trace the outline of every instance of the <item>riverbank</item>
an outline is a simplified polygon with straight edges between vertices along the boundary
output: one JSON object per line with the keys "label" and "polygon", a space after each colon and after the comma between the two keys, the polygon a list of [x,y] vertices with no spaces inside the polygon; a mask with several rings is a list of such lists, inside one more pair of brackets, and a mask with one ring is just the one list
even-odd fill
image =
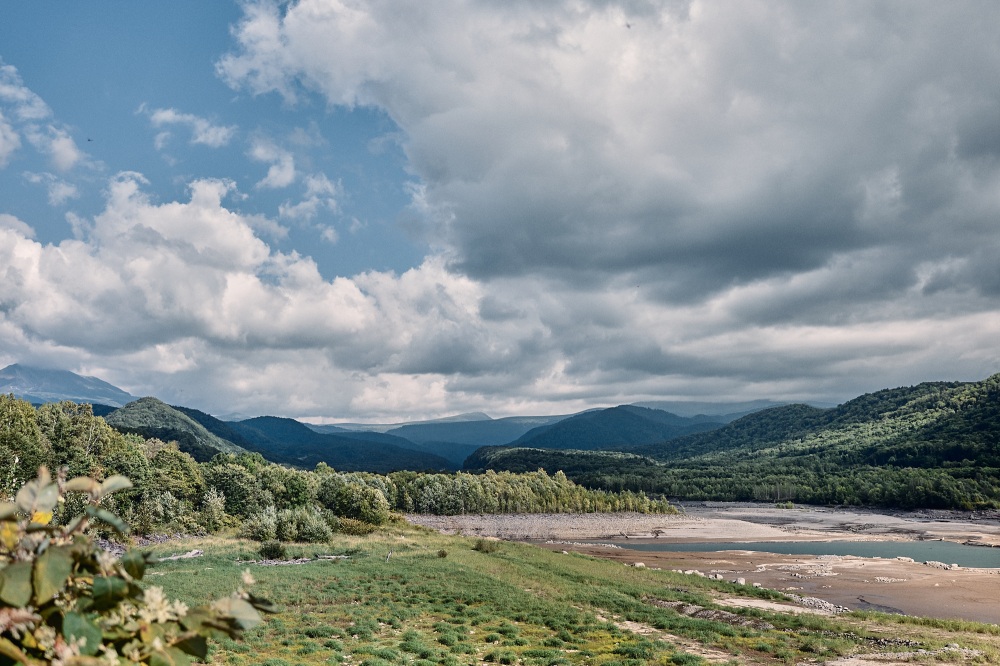
{"label": "riverbank", "polygon": [[[583,553],[632,565],[639,562],[649,567],[695,571],[774,589],[818,598],[853,609],[877,609],[914,615],[1000,623],[1000,569],[952,569],[895,559],[836,556],[782,555],[736,550],[721,552],[641,552],[629,549],[629,545],[642,542],[769,541],[902,541],[938,539],[971,544],[1000,545],[1000,521],[993,517],[971,521],[954,512],[879,512],[854,509],[808,508],[780,509],[767,505],[707,503],[689,506],[679,515],[609,514],[543,514],[443,516],[407,516],[413,522],[444,532],[523,541],[553,541],[542,547]],[[579,543],[596,540],[611,541],[620,548],[610,548]]]}

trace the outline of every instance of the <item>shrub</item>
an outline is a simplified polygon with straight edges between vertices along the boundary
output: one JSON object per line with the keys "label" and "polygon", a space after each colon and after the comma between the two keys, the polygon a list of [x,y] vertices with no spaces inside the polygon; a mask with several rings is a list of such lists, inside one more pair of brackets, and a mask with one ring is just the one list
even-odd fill
{"label": "shrub", "polygon": [[337,531],[343,534],[355,536],[363,536],[373,533],[377,528],[373,525],[362,521],[349,518],[340,518]]}
{"label": "shrub", "polygon": [[[129,527],[99,503],[112,493],[132,487],[127,478],[114,475],[100,482],[84,477],[54,483],[44,466],[35,480],[27,483],[17,493],[14,502],[0,502],[0,614],[5,630],[0,642],[0,663],[119,663],[119,657],[143,664],[191,663],[192,658],[205,662],[209,638],[223,635],[235,638],[260,622],[259,610],[269,610],[269,604],[241,590],[229,598],[189,610],[181,603],[168,600],[160,587],[151,586],[144,589],[139,584],[152,558],[133,550],[118,558],[101,548],[86,532],[95,520],[124,533]],[[62,527],[52,523],[53,512],[66,492],[80,492],[88,496],[85,512]]]}
{"label": "shrub", "polygon": [[262,543],[258,551],[262,558],[269,560],[277,560],[284,559],[286,555],[286,547],[282,542],[275,540],[270,540]]}
{"label": "shrub", "polygon": [[240,532],[241,537],[261,542],[273,540],[277,537],[277,512],[274,506],[268,506],[262,512],[255,514],[243,522]]}
{"label": "shrub", "polygon": [[477,539],[473,547],[473,550],[484,553],[494,553],[500,551],[500,544],[498,541],[485,539]]}
{"label": "shrub", "polygon": [[317,495],[323,506],[339,516],[362,521],[375,525],[382,525],[389,521],[391,514],[390,506],[384,494],[377,489],[357,483],[349,483],[336,476],[327,476],[321,481]]}
{"label": "shrub", "polygon": [[332,531],[320,512],[310,508],[300,507],[293,509],[287,509],[277,513],[276,526],[276,538],[286,541],[327,542],[332,536]]}
{"label": "shrub", "polygon": [[437,552],[437,557],[440,558],[446,558],[448,554],[447,550],[442,549]]}

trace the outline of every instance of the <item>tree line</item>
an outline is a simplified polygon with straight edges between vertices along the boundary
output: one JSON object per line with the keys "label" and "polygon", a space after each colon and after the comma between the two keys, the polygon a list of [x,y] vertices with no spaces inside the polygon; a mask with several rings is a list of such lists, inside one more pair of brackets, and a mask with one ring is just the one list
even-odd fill
{"label": "tree line", "polygon": [[[47,404],[37,407],[8,395],[0,399],[0,499],[11,497],[22,484],[34,478],[40,466],[62,471],[68,477],[86,476],[100,480],[117,474],[130,478],[134,487],[106,499],[108,508],[119,515],[139,533],[165,529],[191,533],[235,528],[251,538],[311,541],[322,541],[337,531],[361,531],[388,521],[393,512],[444,514],[530,512],[672,511],[668,503],[628,489],[618,492],[584,488],[560,473],[550,475],[538,470],[525,473],[502,472],[439,474],[396,472],[385,475],[360,472],[340,472],[321,462],[312,470],[292,468],[267,461],[258,453],[220,453],[202,464],[172,443],[117,431],[93,413],[91,406],[65,402]],[[56,509],[56,522],[80,513],[71,496]]]}

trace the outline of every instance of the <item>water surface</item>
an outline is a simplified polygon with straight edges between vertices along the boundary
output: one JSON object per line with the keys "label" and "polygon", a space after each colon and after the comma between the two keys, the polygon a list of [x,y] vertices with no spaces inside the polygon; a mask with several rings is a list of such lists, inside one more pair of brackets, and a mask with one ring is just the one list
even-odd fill
{"label": "water surface", "polygon": [[711,552],[729,550],[744,550],[793,555],[801,554],[814,555],[850,555],[864,557],[879,557],[886,558],[909,557],[918,562],[936,561],[948,564],[954,563],[964,567],[1000,568],[1000,548],[976,547],[945,541],[870,541],[856,542],[850,541],[756,542],[710,542],[690,543],[638,542],[634,540],[608,540],[601,543],[613,543],[629,550],[660,552]]}

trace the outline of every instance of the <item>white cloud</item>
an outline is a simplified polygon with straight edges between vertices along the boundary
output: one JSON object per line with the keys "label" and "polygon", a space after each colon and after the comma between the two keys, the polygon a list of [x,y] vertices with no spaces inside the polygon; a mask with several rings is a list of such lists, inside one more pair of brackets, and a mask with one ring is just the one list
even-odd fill
{"label": "white cloud", "polygon": [[[332,213],[337,211],[337,201],[336,196],[339,192],[340,188],[338,184],[334,183],[323,173],[318,173],[305,176],[305,192],[302,200],[294,204],[286,202],[279,206],[279,213],[280,217],[302,220],[312,220],[322,208]],[[335,235],[333,241],[337,240]]]}
{"label": "white cloud", "polygon": [[11,154],[20,147],[20,135],[24,135],[37,151],[47,156],[53,167],[60,171],[69,171],[87,157],[78,147],[67,129],[61,125],[51,121],[52,111],[40,97],[24,85],[15,67],[3,64],[0,59],[0,168],[5,166]]}
{"label": "white cloud", "polygon": [[5,229],[13,232],[28,239],[32,239],[36,236],[33,228],[16,217],[10,214],[0,213],[0,229]]}
{"label": "white cloud", "polygon": [[270,188],[279,189],[289,186],[296,178],[296,173],[293,155],[288,151],[278,146],[270,140],[256,137],[252,144],[249,156],[253,159],[260,162],[270,162],[271,164],[265,177],[256,184],[256,188]]}
{"label": "white cloud", "polygon": [[331,244],[336,244],[339,240],[339,235],[335,228],[331,226],[320,226],[320,236],[322,240]]}
{"label": "white cloud", "polygon": [[46,119],[51,115],[51,111],[45,102],[25,85],[14,66],[6,65],[0,59],[0,103],[13,110],[14,115],[18,120],[31,122]]}
{"label": "white cloud", "polygon": [[[172,108],[159,108],[148,111],[151,124],[157,128],[173,125],[187,126],[192,131],[191,143],[203,145],[213,148],[217,148],[225,146],[235,137],[238,130],[237,126],[226,126],[213,124],[209,120],[190,113],[184,113]],[[155,143],[157,148],[161,150],[171,135],[167,132],[162,132],[156,135]],[[144,104],[139,111],[146,111]]]}
{"label": "white cloud", "polygon": [[20,137],[16,131],[5,119],[2,112],[0,112],[0,169],[8,165],[11,156],[20,148]]}
{"label": "white cloud", "polygon": [[25,128],[25,133],[29,141],[39,152],[47,155],[53,167],[60,171],[69,171],[84,158],[84,154],[65,130],[53,125],[42,127],[32,125]]}
{"label": "white cloud", "polygon": [[[793,287],[775,282],[753,295],[737,286],[711,301],[681,305],[663,303],[627,279],[600,290],[542,278],[499,278],[486,284],[451,272],[442,258],[431,258],[406,273],[369,272],[349,278],[324,279],[310,257],[276,251],[255,232],[265,221],[227,209],[223,201],[234,190],[231,182],[208,180],[191,182],[189,200],[155,203],[145,194],[143,177],[125,172],[109,182],[106,208],[86,224],[78,223],[80,238],[51,245],[32,240],[31,227],[8,215],[0,218],[0,347],[15,355],[48,351],[126,379],[126,387],[217,412],[279,413],[298,416],[355,414],[373,418],[417,417],[486,408],[495,414],[562,412],[642,398],[696,395],[742,397],[749,395],[824,399],[836,391],[870,391],[873,372],[887,385],[929,378],[977,378],[998,364],[994,341],[1000,332],[1000,315],[988,308],[945,319],[937,314],[955,299],[948,291],[926,297],[926,312],[915,316],[903,306],[881,313],[875,305],[848,325],[835,321],[732,326],[747,319],[746,305],[786,297]],[[796,287],[805,299],[825,282],[822,276]]]}
{"label": "white cloud", "polygon": [[59,207],[65,204],[69,199],[79,198],[79,191],[76,185],[72,184],[60,179],[51,173],[32,173],[28,172],[23,175],[30,183],[45,185],[47,190],[49,204],[54,207]]}

